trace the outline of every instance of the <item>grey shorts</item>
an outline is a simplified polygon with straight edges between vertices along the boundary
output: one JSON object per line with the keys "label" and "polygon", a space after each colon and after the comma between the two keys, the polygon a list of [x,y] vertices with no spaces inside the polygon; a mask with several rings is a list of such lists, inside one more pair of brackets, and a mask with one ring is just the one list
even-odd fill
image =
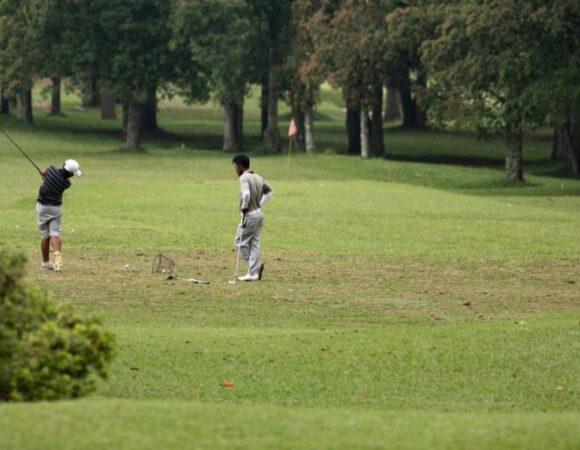
{"label": "grey shorts", "polygon": [[54,236],[60,237],[61,233],[61,224],[62,210],[61,206],[56,206],[44,205],[38,202],[36,207],[38,228],[40,232],[41,238],[45,239]]}

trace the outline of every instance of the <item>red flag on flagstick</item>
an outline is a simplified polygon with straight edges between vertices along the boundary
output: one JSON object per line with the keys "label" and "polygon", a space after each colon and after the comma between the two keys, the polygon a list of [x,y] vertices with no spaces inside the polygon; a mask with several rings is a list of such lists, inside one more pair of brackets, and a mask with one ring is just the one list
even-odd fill
{"label": "red flag on flagstick", "polygon": [[297,134],[298,130],[295,123],[294,119],[292,119],[290,123],[289,129],[288,132],[288,137],[291,137]]}

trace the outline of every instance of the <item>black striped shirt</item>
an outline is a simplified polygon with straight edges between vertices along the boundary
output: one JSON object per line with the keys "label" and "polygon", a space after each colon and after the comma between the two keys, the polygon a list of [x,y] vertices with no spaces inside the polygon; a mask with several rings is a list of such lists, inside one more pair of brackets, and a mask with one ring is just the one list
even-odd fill
{"label": "black striped shirt", "polygon": [[64,169],[57,169],[53,166],[49,166],[45,171],[44,180],[39,190],[37,201],[43,205],[58,206],[62,204],[62,193],[71,186],[71,182],[67,178],[64,173]]}

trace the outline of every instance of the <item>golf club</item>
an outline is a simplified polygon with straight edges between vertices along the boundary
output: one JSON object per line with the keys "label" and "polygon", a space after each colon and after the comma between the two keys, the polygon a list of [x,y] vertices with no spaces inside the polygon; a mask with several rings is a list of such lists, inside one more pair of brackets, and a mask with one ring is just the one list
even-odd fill
{"label": "golf club", "polygon": [[195,284],[210,284],[210,281],[201,280],[194,278],[182,278],[177,275],[174,271],[175,266],[175,262],[171,259],[164,255],[160,253],[154,257],[152,268],[152,273],[167,273],[168,275],[165,281],[182,281]]}
{"label": "golf club", "polygon": [[[245,222],[245,215],[244,215],[241,222],[240,231],[240,240],[239,238],[237,257],[236,261],[235,272],[232,280],[229,281],[230,284],[236,284],[238,273],[239,263],[241,248],[243,233]],[[237,234],[236,232],[236,236],[237,238]]]}
{"label": "golf club", "polygon": [[208,284],[209,286],[210,282],[209,281],[201,280],[194,278],[181,278],[174,274],[173,275],[169,275],[166,279],[166,281],[181,281],[194,284]]}
{"label": "golf club", "polygon": [[20,147],[1,127],[0,130],[8,139],[28,160],[37,170],[40,173],[42,173],[41,170],[32,160]]}

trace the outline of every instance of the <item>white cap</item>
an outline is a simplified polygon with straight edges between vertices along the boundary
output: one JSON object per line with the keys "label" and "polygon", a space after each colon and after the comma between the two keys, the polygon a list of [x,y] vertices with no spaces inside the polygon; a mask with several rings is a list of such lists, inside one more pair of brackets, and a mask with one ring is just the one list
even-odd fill
{"label": "white cap", "polygon": [[70,173],[74,174],[75,176],[80,177],[82,174],[80,170],[80,166],[78,162],[75,160],[69,159],[64,162],[64,164],[63,168]]}

